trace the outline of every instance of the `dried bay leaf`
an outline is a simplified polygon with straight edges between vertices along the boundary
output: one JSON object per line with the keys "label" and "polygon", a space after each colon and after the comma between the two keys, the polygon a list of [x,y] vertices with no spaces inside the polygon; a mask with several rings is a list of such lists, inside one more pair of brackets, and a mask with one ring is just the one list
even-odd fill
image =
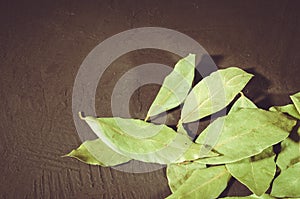
{"label": "dried bay leaf", "polygon": [[300,92],[299,92],[295,94],[290,96],[290,97],[298,112],[300,115]]}
{"label": "dried bay leaf", "polygon": [[167,198],[169,199],[174,198],[178,199],[179,198],[189,199],[189,198],[193,199],[195,198],[208,199],[217,198],[226,187],[228,182],[230,178],[230,175],[226,169],[225,166],[216,166],[207,168],[200,169],[196,169],[192,174],[174,193],[168,197]]}
{"label": "dried bay leaf", "polygon": [[188,56],[178,61],[178,62],[175,66],[173,71],[165,78],[163,83],[159,91],[148,112],[147,116],[145,120],[147,121],[149,117],[154,116],[171,109],[176,107],[182,103],[186,97],[188,93],[191,88],[194,77],[195,69],[195,54],[189,54]]}
{"label": "dried bay leaf", "polygon": [[[183,161],[187,158],[197,157],[206,157],[215,156],[215,153],[206,153],[204,154],[194,149],[196,144],[191,141],[186,135],[179,134],[165,125],[157,125],[136,119],[125,119],[116,117],[114,118],[97,118],[88,116],[81,119],[85,120],[90,127],[101,140],[116,152],[128,157],[145,162],[150,162],[155,163],[166,164]],[[196,146],[197,148],[201,147]]]}
{"label": "dried bay leaf", "polygon": [[[228,115],[217,119],[208,126],[199,136],[195,142],[204,145],[210,145],[217,152],[222,155],[215,157],[199,159],[198,162],[206,164],[219,164],[235,162],[260,153],[265,149],[285,139],[293,127],[296,123],[296,121],[292,120],[277,112],[271,112],[259,109],[241,109]],[[217,135],[214,131],[219,131]]]}
{"label": "dried bay leaf", "polygon": [[201,158],[214,157],[221,155],[210,150],[202,150],[205,149],[205,146],[195,143],[191,143],[187,150],[184,153],[180,158],[176,160],[176,162],[180,162],[196,160]]}
{"label": "dried bay leaf", "polygon": [[272,196],[281,198],[284,197],[300,197],[300,163],[296,163],[298,164],[293,165],[287,169],[282,171],[281,172],[279,176],[274,180],[271,193]]}
{"label": "dried bay leaf", "polygon": [[71,151],[69,154],[65,155],[65,157],[72,157],[77,159],[85,163],[93,165],[98,165],[106,167],[109,166],[114,166],[120,164],[125,163],[131,160],[131,159],[118,153],[114,151],[99,139],[94,139],[96,140],[86,141],[80,145],[77,149]]}
{"label": "dried bay leaf", "polygon": [[239,181],[250,189],[255,195],[260,196],[266,192],[270,185],[270,184],[274,177],[276,172],[276,165],[274,161],[275,155],[273,151],[273,147],[268,147],[270,148],[265,149],[261,154],[232,163],[226,164],[226,167],[230,174]]}
{"label": "dried bay leaf", "polygon": [[[298,140],[297,142],[289,138],[286,138],[281,144],[281,151],[278,155],[276,162],[276,163],[281,170],[284,170],[288,168],[288,167],[297,163],[300,162],[300,143]],[[298,128],[298,136],[300,136],[300,128]]]}
{"label": "dried bay leaf", "polygon": [[286,113],[291,116],[295,118],[300,120],[300,115],[296,108],[294,104],[287,104],[289,105],[279,106],[274,106],[269,108],[270,111],[275,111],[279,112]]}
{"label": "dried bay leaf", "polygon": [[180,119],[182,123],[186,123],[195,121],[212,114],[226,107],[234,98],[245,86],[249,81],[253,75],[246,72],[241,69],[234,67],[230,67],[230,68],[218,70],[219,71],[214,72],[200,81],[191,91],[187,97],[183,106]]}
{"label": "dried bay leaf", "polygon": [[221,199],[276,199],[268,194],[264,194],[260,196],[258,196],[254,194],[253,194],[249,196],[244,196],[230,197],[226,197]]}
{"label": "dried bay leaf", "polygon": [[167,166],[167,171],[166,169],[167,174],[168,182],[170,188],[173,194],[189,177],[190,177],[195,170],[200,169],[206,168],[206,165],[204,164],[199,163],[195,162],[186,162],[188,163],[171,164]]}
{"label": "dried bay leaf", "polygon": [[242,108],[257,108],[257,106],[249,99],[241,92],[240,95],[241,93],[241,95],[233,105],[230,110],[231,111],[227,114],[229,114]]}
{"label": "dried bay leaf", "polygon": [[[271,146],[263,151],[263,152],[255,156],[250,157],[233,163],[229,163],[225,165],[230,174],[243,184],[249,188],[256,196],[260,196],[265,193],[267,189],[268,189],[276,171],[276,165],[274,161],[275,155],[273,151],[273,147]],[[231,109],[229,113],[230,114],[242,108],[258,108],[251,100],[246,97],[241,93],[241,97],[235,102]]]}

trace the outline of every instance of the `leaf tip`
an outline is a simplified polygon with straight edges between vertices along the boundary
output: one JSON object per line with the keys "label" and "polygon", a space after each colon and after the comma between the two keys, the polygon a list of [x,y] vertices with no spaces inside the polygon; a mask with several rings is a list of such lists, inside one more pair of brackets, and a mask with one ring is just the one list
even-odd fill
{"label": "leaf tip", "polygon": [[189,53],[189,54],[185,59],[193,65],[195,65],[195,63],[196,55],[192,53]]}
{"label": "leaf tip", "polygon": [[71,157],[73,151],[71,151],[71,152],[64,155],[59,156],[62,158],[68,157]]}

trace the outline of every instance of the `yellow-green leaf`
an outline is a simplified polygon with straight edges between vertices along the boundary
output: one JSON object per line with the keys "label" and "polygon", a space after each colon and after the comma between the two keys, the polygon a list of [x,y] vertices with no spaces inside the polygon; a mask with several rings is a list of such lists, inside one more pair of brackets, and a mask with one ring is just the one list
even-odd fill
{"label": "yellow-green leaf", "polygon": [[300,197],[300,163],[296,163],[298,164],[293,165],[287,169],[282,171],[278,177],[274,180],[271,193],[272,196],[281,198],[286,197]]}
{"label": "yellow-green leaf", "polygon": [[204,164],[199,163],[195,162],[185,162],[187,163],[172,164],[168,165],[167,168],[166,172],[167,172],[168,183],[170,188],[173,194],[189,177],[190,177],[195,170],[206,168],[206,165]]}
{"label": "yellow-green leaf", "polygon": [[181,199],[193,199],[197,198],[206,199],[210,199],[217,198],[226,187],[228,182],[230,178],[230,175],[224,166],[216,166],[202,169],[196,169],[188,179],[171,195],[166,198],[171,199]]}
{"label": "yellow-green leaf", "polygon": [[[276,171],[276,165],[274,161],[275,155],[273,152],[273,147],[269,147],[259,154],[239,161],[238,162],[230,163],[226,164],[226,168],[231,174],[234,177],[243,184],[248,187],[251,191],[257,195],[254,197],[261,196],[268,189]],[[246,97],[241,93],[241,97],[235,102],[231,109],[229,113],[230,114],[242,108],[258,108],[251,100]]]}
{"label": "yellow-green leaf", "polygon": [[229,114],[242,108],[257,108],[257,106],[249,99],[241,92],[240,95],[241,93],[241,95],[233,105],[230,110],[231,111],[227,114]]}
{"label": "yellow-green leaf", "polygon": [[260,154],[252,157],[241,160],[237,162],[226,164],[227,169],[233,177],[249,188],[252,192],[258,196],[260,196],[266,192],[270,185],[271,181],[272,181],[276,171],[276,165],[274,161],[275,155],[273,152],[273,147],[269,147]]}
{"label": "yellow-green leaf", "polygon": [[199,144],[193,143],[191,143],[187,150],[184,153],[176,162],[180,162],[189,161],[195,160],[200,158],[215,157],[221,155],[205,148],[205,146]]}
{"label": "yellow-green leaf", "polygon": [[299,114],[300,114],[300,92],[297,93],[291,96],[290,97],[296,108]]}
{"label": "yellow-green leaf", "polygon": [[219,164],[235,162],[260,153],[265,149],[285,139],[293,127],[296,123],[296,121],[290,119],[280,113],[267,111],[253,108],[254,109],[241,109],[226,116],[218,118],[205,129],[199,136],[195,142],[206,146],[209,145],[217,152],[222,155],[216,157],[199,159],[199,162],[206,164]]}
{"label": "yellow-green leaf", "polygon": [[201,80],[192,90],[187,97],[183,106],[181,114],[181,119],[182,123],[186,123],[195,121],[212,114],[226,107],[234,98],[245,86],[252,77],[253,75],[246,72],[241,69],[235,67],[231,67],[226,69],[222,69],[215,72]]}
{"label": "yellow-green leaf", "polygon": [[248,196],[244,196],[230,197],[226,197],[221,199],[276,199],[268,194],[264,194],[260,196],[256,196],[254,193],[253,195]]}
{"label": "yellow-green leaf", "polygon": [[269,111],[270,110],[271,111],[275,111],[279,112],[286,113],[291,116],[295,118],[300,120],[300,115],[296,108],[294,104],[287,104],[289,105],[280,106],[276,106],[270,107]]}
{"label": "yellow-green leaf", "polygon": [[185,135],[179,134],[165,125],[157,125],[136,119],[110,118],[97,118],[90,116],[83,118],[99,138],[106,144],[115,151],[123,155],[140,161],[164,164],[174,163],[174,162],[185,161],[184,157],[198,156],[201,151],[189,150],[192,145],[196,145]]}
{"label": "yellow-green leaf", "polygon": [[[281,151],[278,155],[276,163],[281,170],[284,170],[288,168],[288,167],[297,163],[300,162],[300,145],[299,138],[298,141],[295,141],[289,138],[286,138],[281,144]],[[300,127],[298,130],[298,137],[300,136]]]}
{"label": "yellow-green leaf", "polygon": [[171,109],[176,107],[182,103],[186,97],[191,87],[194,78],[195,68],[195,54],[189,54],[188,56],[178,61],[178,62],[175,66],[173,71],[166,77],[159,91],[148,112],[147,116],[145,120],[152,116],[154,116]]}
{"label": "yellow-green leaf", "polygon": [[65,155],[66,156],[75,158],[85,163],[93,165],[98,165],[107,167],[108,166],[113,166],[127,162],[131,159],[118,153],[114,151],[99,139],[96,139],[91,141],[86,141],[80,145],[77,149],[72,150],[69,154]]}
{"label": "yellow-green leaf", "polygon": [[188,133],[184,127],[182,123],[178,123],[177,128],[177,133],[183,134],[184,135],[189,136]]}

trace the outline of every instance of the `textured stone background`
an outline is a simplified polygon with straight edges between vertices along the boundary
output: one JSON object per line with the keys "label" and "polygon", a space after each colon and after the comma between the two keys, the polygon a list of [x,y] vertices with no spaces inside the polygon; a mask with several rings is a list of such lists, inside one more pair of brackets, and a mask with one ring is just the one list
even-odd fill
{"label": "textured stone background", "polygon": [[[147,26],[156,26],[170,28],[185,33],[196,40],[212,55],[219,66],[224,67],[235,65],[257,74],[245,90],[246,94],[260,106],[267,108],[272,104],[281,105],[289,102],[288,95],[299,90],[300,58],[299,54],[300,16],[299,10],[300,2],[295,0],[285,1],[258,0],[252,1],[200,1],[194,0],[182,1],[120,1],[116,0],[106,1],[30,1],[1,0],[0,5],[0,92],[1,102],[0,129],[1,133],[0,146],[0,163],[1,173],[0,198],[162,198],[170,194],[168,187],[164,169],[149,173],[141,174],[124,173],[113,169],[86,165],[72,159],[59,157],[81,144],[74,125],[71,110],[72,86],[79,67],[86,55],[100,42],[113,35],[131,28]],[[97,94],[97,113],[101,116],[111,116],[110,95],[116,81],[129,69],[142,63],[157,62],[172,66],[179,58],[168,53],[151,50],[143,50],[130,53],[115,61],[100,81]],[[143,118],[159,86],[144,86],[131,99],[130,108],[133,116]],[[236,195],[248,194],[247,188],[233,181],[231,187],[223,194]]]}

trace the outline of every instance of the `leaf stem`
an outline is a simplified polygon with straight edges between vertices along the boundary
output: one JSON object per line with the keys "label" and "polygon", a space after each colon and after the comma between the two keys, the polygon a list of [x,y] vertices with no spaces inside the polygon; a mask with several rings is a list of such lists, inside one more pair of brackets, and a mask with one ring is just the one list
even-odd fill
{"label": "leaf stem", "polygon": [[83,116],[83,112],[78,112],[79,117],[81,120],[85,120],[85,117]]}
{"label": "leaf stem", "polygon": [[149,116],[148,114],[144,120],[146,123],[149,118]]}
{"label": "leaf stem", "polygon": [[182,126],[182,121],[181,118],[178,122],[178,124],[176,126],[177,129],[181,124]]}

